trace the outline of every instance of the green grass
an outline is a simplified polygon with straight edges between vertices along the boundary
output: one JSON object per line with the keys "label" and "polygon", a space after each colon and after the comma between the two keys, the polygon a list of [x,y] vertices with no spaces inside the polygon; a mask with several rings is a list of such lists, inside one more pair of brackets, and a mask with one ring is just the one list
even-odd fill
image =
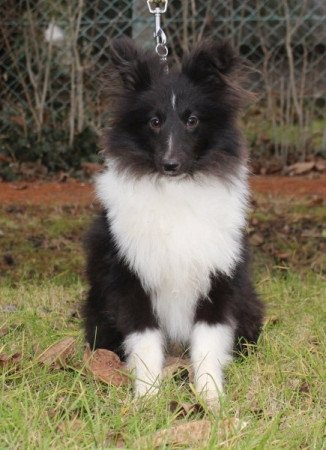
{"label": "green grass", "polygon": [[310,136],[310,141],[306,142],[306,146],[309,146],[309,150],[318,149],[322,148],[323,131],[325,127],[325,120],[318,119],[318,120],[309,121],[304,130],[300,128],[298,123],[293,124],[287,123],[283,125],[279,123],[272,125],[270,117],[267,119],[256,114],[255,121],[250,113],[248,116],[244,118],[245,125],[244,130],[246,138],[250,144],[250,148],[254,148],[264,159],[264,151],[267,143],[267,148],[271,146],[280,145],[288,147],[297,150],[305,136]]}
{"label": "green grass", "polygon": [[27,282],[31,279],[40,281],[51,279],[56,283],[63,285],[68,285],[73,281],[77,281],[83,274],[82,238],[94,212],[86,208],[71,206],[37,206],[24,206],[2,207],[0,213],[0,247],[4,255],[10,255],[13,260],[12,264],[7,264],[5,258],[0,261],[0,276],[9,284]]}
{"label": "green grass", "polygon": [[[95,381],[83,371],[83,340],[80,320],[76,314],[85,293],[80,245],[82,233],[93,212],[85,210],[59,210],[55,208],[31,209],[18,213],[2,211],[0,227],[4,235],[0,240],[3,253],[10,252],[16,263],[11,266],[1,265],[3,283],[0,288],[0,326],[6,326],[9,332],[0,338],[0,353],[12,354],[19,351],[22,355],[21,363],[17,370],[0,369],[0,449],[99,449],[114,448],[113,435],[121,434],[127,448],[135,448],[135,439],[176,424],[202,418],[203,412],[180,419],[170,409],[170,401],[195,403],[198,399],[188,385],[171,379],[164,381],[159,396],[141,401],[133,401],[131,389],[127,387],[117,388]],[[255,248],[254,261],[258,288],[267,306],[267,315],[270,319],[266,324],[256,351],[245,358],[237,357],[227,371],[226,393],[219,413],[214,415],[207,410],[205,417],[214,425],[210,441],[192,447],[210,449],[325,449],[326,366],[325,362],[326,282],[320,270],[312,271],[306,264],[294,266],[288,262],[280,264],[264,247]],[[36,355],[53,343],[68,336],[76,337],[77,352],[66,370],[52,370],[39,364]],[[296,205],[269,203],[261,198],[257,216],[263,227],[275,219],[275,208],[281,215],[288,210],[288,217],[296,216],[293,226],[298,224],[297,214],[309,217],[313,230],[316,225],[313,218],[320,215],[320,208],[300,208]],[[221,439],[219,424],[235,417],[247,423],[242,430],[232,429]],[[50,253],[43,243],[55,239],[67,239]],[[42,243],[31,249],[25,239],[35,235],[42,236]],[[32,270],[36,272],[43,264],[42,273],[28,280],[27,274]],[[57,258],[66,263],[60,271],[54,271]],[[278,244],[277,232],[273,224],[274,240]],[[316,248],[316,257],[322,253]],[[153,448],[149,439],[147,448]],[[302,244],[298,241],[298,253]]]}

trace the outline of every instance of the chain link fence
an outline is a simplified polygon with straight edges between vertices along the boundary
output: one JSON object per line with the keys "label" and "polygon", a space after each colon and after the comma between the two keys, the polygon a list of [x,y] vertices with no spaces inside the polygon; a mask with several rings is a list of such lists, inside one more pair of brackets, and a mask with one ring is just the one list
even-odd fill
{"label": "chain link fence", "polygon": [[[68,2],[52,0],[23,0],[2,4],[0,23],[0,150],[16,160],[39,159],[53,169],[77,163],[81,159],[90,159],[94,157],[98,131],[104,126],[109,108],[100,90],[100,82],[108,62],[108,49],[111,39],[122,34],[129,35],[145,47],[153,47],[154,18],[149,13],[145,0],[72,0]],[[271,0],[267,1],[249,0],[170,0],[163,22],[170,50],[170,58],[177,64],[185,51],[190,50],[195,43],[206,37],[230,40],[242,56],[248,59],[254,69],[250,87],[258,93],[258,101],[246,114],[243,119],[248,140],[256,152],[266,157],[276,157],[286,164],[291,158],[304,159],[309,153],[324,151],[326,144],[325,122],[326,48],[326,4],[324,0]]]}

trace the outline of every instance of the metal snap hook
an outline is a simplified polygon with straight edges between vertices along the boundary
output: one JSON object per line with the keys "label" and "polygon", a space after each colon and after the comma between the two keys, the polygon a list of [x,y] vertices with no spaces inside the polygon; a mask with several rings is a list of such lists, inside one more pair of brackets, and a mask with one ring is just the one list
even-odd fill
{"label": "metal snap hook", "polygon": [[159,28],[155,34],[154,33],[154,37],[156,37],[157,41],[158,44],[162,44],[165,45],[166,43],[166,35],[163,30],[162,28]]}
{"label": "metal snap hook", "polygon": [[168,48],[166,45],[166,36],[164,32],[161,27],[161,14],[166,12],[168,3],[168,0],[147,0],[149,11],[155,15],[155,30],[154,37],[156,40],[156,45],[155,50],[161,61],[165,67],[165,71],[168,72],[167,58],[168,52]]}
{"label": "metal snap hook", "polygon": [[159,0],[147,0],[147,4],[150,12],[153,13],[157,13],[157,12],[161,13],[165,13],[167,9],[168,4],[168,0],[163,0],[157,1]]}
{"label": "metal snap hook", "polygon": [[168,49],[166,45],[159,43],[158,43],[155,48],[156,53],[157,53],[160,58],[166,58],[168,54]]}

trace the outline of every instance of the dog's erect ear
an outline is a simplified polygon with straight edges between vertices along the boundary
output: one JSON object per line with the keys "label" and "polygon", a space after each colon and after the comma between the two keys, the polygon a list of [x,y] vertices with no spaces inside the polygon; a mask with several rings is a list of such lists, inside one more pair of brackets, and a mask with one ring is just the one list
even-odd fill
{"label": "dog's erect ear", "polygon": [[[129,38],[124,36],[113,40],[110,47],[110,64],[108,74],[109,79],[107,85],[112,94],[117,87],[115,82],[120,81],[120,87],[130,91],[139,91],[144,90],[150,87],[151,83],[153,67],[150,63],[153,56],[145,53],[136,47],[133,41]],[[110,90],[109,83],[113,83]]]}
{"label": "dog's erect ear", "polygon": [[227,77],[229,77],[240,65],[240,60],[230,44],[227,42],[223,42],[222,44],[218,44],[212,41],[203,41],[188,55],[183,58],[182,67],[182,72],[186,75],[193,81],[197,83],[216,82],[220,82]]}

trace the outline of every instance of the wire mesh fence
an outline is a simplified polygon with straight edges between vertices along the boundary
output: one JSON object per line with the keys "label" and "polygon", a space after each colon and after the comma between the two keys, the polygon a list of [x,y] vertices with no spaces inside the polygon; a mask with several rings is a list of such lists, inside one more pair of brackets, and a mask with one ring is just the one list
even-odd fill
{"label": "wire mesh fence", "polygon": [[[1,150],[18,158],[28,157],[53,160],[53,155],[61,155],[53,168],[65,161],[72,162],[66,155],[78,147],[78,158],[87,157],[93,152],[96,140],[94,133],[104,125],[109,109],[99,89],[99,81],[108,63],[108,49],[112,38],[124,34],[129,35],[145,47],[153,47],[153,18],[149,13],[145,0],[72,0],[68,2],[51,0],[22,0],[3,4],[0,22],[0,116]],[[190,50],[195,43],[206,37],[230,40],[242,56],[248,59],[256,70],[250,87],[257,92],[259,100],[247,113],[244,119],[246,133],[251,145],[260,153],[277,157],[285,163],[294,151],[298,157],[305,158],[307,153],[321,151],[326,147],[325,121],[326,49],[326,3],[322,0],[279,0],[260,1],[256,0],[170,0],[163,22],[170,50],[171,59],[177,64],[185,51]]]}

